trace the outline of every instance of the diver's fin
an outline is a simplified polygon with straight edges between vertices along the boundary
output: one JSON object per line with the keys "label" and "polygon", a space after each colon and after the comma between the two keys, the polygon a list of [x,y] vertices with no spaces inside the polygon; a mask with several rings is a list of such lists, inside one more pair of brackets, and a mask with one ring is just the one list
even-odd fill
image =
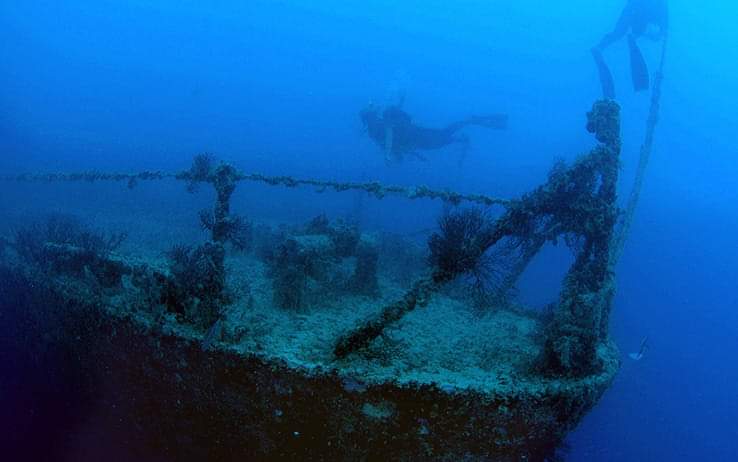
{"label": "diver's fin", "polygon": [[500,113],[501,114],[495,114],[483,116],[474,116],[469,119],[469,124],[477,125],[483,127],[492,129],[503,130],[507,128],[508,122],[508,115]]}
{"label": "diver's fin", "polygon": [[636,361],[640,361],[643,357],[643,354],[641,353],[631,353],[628,355],[632,360]]}
{"label": "diver's fin", "polygon": [[643,56],[633,36],[629,34],[628,41],[630,53],[630,60],[632,80],[634,89],[636,92],[641,91],[648,90],[650,82],[649,81],[649,74],[647,65]]}
{"label": "diver's fin", "polygon": [[592,54],[598,70],[601,85],[604,99],[615,99],[615,90],[613,77],[604,59],[600,50],[596,48],[592,48]]}

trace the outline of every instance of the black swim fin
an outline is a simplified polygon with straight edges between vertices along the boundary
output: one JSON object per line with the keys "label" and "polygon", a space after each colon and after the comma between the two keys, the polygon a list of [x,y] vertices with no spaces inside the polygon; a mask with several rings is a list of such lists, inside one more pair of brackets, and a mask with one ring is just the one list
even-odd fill
{"label": "black swim fin", "polygon": [[634,89],[636,92],[648,90],[650,85],[648,68],[644,58],[633,36],[629,34],[628,41],[630,53],[630,60],[632,80]]}
{"label": "black swim fin", "polygon": [[604,59],[600,50],[596,48],[592,48],[592,54],[598,70],[601,85],[604,99],[615,99],[615,90],[613,77]]}

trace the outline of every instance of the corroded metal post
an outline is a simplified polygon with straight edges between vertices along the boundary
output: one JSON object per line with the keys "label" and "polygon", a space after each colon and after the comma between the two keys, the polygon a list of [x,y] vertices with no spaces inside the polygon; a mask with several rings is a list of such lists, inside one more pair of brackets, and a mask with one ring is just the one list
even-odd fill
{"label": "corroded metal post", "polygon": [[616,194],[620,148],[620,108],[614,101],[604,100],[596,103],[588,116],[587,128],[602,144],[596,148],[585,158],[596,165],[594,180],[600,184],[594,191],[593,201],[583,212],[580,218],[586,224],[583,245],[565,278],[561,295],[553,320],[547,331],[542,368],[546,373],[559,375],[580,376],[592,373],[598,368],[596,351],[598,346],[607,340],[609,314],[615,289],[614,276],[611,270],[610,247],[617,217]]}
{"label": "corroded metal post", "polygon": [[213,213],[214,220],[211,229],[213,241],[223,244],[229,239],[232,233],[234,220],[230,215],[230,200],[236,186],[237,173],[233,167],[227,164],[221,164],[214,171],[209,180],[215,189],[217,197]]}
{"label": "corroded metal post", "polygon": [[435,235],[430,240],[432,255],[435,247],[444,253],[434,261],[430,276],[418,280],[402,299],[385,307],[375,316],[339,338],[334,349],[335,357],[341,358],[367,346],[389,326],[402,318],[405,314],[426,303],[428,298],[445,284],[473,268],[486,252],[505,238],[513,238],[522,249],[521,268],[515,268],[514,272],[521,273],[526,263],[545,242],[554,242],[562,236],[573,235],[583,243],[564,281],[561,298],[553,320],[547,327],[545,348],[538,367],[543,374],[581,376],[591,373],[596,367],[596,350],[599,344],[607,340],[607,321],[614,288],[610,262],[610,246],[617,213],[615,205],[620,143],[620,107],[614,101],[597,101],[588,115],[587,128],[601,144],[568,167],[560,165],[553,170],[547,182],[508,207],[507,211],[493,223],[446,236]]}

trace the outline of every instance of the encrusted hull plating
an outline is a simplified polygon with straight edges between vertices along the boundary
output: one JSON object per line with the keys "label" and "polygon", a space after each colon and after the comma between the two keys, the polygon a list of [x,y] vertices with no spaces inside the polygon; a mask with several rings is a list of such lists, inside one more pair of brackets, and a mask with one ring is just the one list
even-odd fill
{"label": "encrusted hull plating", "polygon": [[[599,374],[578,379],[526,382],[504,393],[445,389],[434,384],[364,383],[342,376],[339,370],[294,368],[279,360],[202,347],[204,343],[171,325],[153,323],[145,317],[116,315],[110,308],[80,299],[41,281],[35,281],[4,268],[0,284],[4,349],[9,366],[23,364],[20,369],[40,371],[50,387],[77,394],[63,397],[85,417],[78,422],[94,435],[105,435],[106,444],[130,456],[148,460],[478,460],[503,461],[544,460],[605,392],[618,369],[617,349],[611,344],[603,344],[599,351],[604,369]],[[67,435],[70,428],[55,429]]]}

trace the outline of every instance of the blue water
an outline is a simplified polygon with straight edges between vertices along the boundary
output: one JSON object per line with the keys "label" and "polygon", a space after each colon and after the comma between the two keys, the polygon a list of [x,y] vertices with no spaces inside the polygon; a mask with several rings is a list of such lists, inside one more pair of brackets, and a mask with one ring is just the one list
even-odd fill
{"label": "blue water", "polygon": [[[245,170],[323,178],[421,184],[512,198],[542,182],[555,158],[572,159],[594,144],[583,128],[585,112],[601,93],[589,50],[612,27],[625,0],[549,2],[537,1],[273,1],[67,1],[1,2],[0,13],[0,173],[34,171],[184,169],[196,152],[209,151]],[[738,31],[735,27],[738,7],[728,2],[671,0],[671,22],[660,123],[639,210],[618,271],[618,291],[611,325],[612,335],[624,353],[636,350],[642,337],[649,336],[651,348],[640,363],[626,359],[614,385],[569,439],[568,461],[733,460],[738,456],[738,299],[735,284],[738,267],[738,167],[735,129],[738,125]],[[370,102],[384,103],[400,87],[407,93],[406,108],[418,123],[435,127],[476,113],[508,112],[511,126],[504,132],[470,128],[471,149],[461,167],[453,147],[426,155],[429,159],[387,166],[380,151],[363,133],[356,113]],[[623,111],[622,197],[630,189],[650,98],[630,90],[626,44],[622,41],[606,51]],[[306,218],[323,209],[338,215],[354,205],[345,198],[317,196],[306,189],[258,197],[248,210],[256,219]],[[442,205],[367,200],[363,226],[409,232],[433,225]],[[643,41],[642,50],[652,69],[658,60],[659,44]]]}

